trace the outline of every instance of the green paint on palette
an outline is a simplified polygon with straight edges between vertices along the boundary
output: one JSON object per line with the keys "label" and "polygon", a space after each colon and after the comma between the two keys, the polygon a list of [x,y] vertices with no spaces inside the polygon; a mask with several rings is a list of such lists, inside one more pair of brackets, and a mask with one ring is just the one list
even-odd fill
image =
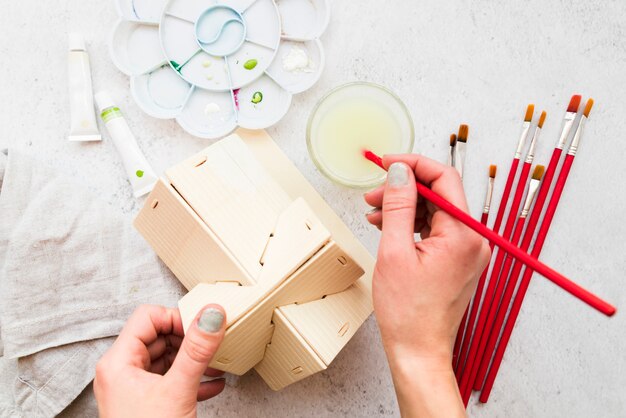
{"label": "green paint on palette", "polygon": [[139,178],[143,177],[144,173],[145,172],[141,170],[137,170],[136,173],[135,173],[138,178]]}
{"label": "green paint on palette", "polygon": [[263,100],[263,96],[262,92],[258,91],[256,91],[252,96],[251,102],[255,104],[259,103]]}
{"label": "green paint on palette", "polygon": [[171,60],[170,63],[171,66],[178,72],[180,72],[180,65],[175,61]]}
{"label": "green paint on palette", "polygon": [[249,59],[251,60],[247,60],[243,65],[245,69],[250,70],[254,69],[256,66],[258,62],[256,59]]}

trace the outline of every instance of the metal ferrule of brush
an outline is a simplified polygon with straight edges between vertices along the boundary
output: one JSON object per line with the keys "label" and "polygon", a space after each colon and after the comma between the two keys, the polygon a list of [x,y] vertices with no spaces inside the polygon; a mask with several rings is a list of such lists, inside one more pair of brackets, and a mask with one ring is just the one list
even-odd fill
{"label": "metal ferrule of brush", "polygon": [[540,184],[540,180],[531,179],[526,199],[523,208],[521,212],[520,217],[525,218],[529,213],[535,196],[538,190]]}
{"label": "metal ferrule of brush", "polygon": [[466,144],[462,142],[457,142],[454,148],[455,149],[454,162],[454,167],[458,170],[461,180],[463,177],[463,168],[465,160],[466,148]]}
{"label": "metal ferrule of brush", "polygon": [[520,137],[514,158],[519,159],[521,158],[525,142],[529,132],[531,123],[529,122],[524,122],[523,127],[522,133]]}
{"label": "metal ferrule of brush", "polygon": [[449,151],[447,164],[450,166],[454,167],[455,165],[455,147],[449,147]]}
{"label": "metal ferrule of brush", "polygon": [[535,130],[525,161],[525,163],[529,163],[530,164],[533,162],[535,154],[535,150],[536,146],[541,130],[538,126]]}
{"label": "metal ferrule of brush", "polygon": [[483,213],[489,213],[490,210],[490,206],[492,198],[494,186],[494,178],[489,178],[489,182],[483,210]]}
{"label": "metal ferrule of brush", "polygon": [[562,149],[564,148],[568,138],[576,116],[576,114],[572,112],[566,112],[564,119],[563,126],[561,131],[561,135],[557,144],[556,148]]}
{"label": "metal ferrule of brush", "polygon": [[568,154],[574,156],[575,156],[579,145],[580,139],[582,135],[585,122],[586,123],[587,118],[583,116],[580,121],[579,124],[578,128],[575,133],[574,137],[567,153]]}

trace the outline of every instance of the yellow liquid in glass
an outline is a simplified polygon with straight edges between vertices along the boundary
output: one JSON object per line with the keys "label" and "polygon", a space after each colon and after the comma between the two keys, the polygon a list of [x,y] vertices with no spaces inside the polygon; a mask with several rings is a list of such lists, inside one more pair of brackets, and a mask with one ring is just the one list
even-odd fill
{"label": "yellow liquid in glass", "polygon": [[401,130],[397,118],[388,108],[372,100],[362,99],[352,99],[341,101],[335,104],[320,119],[317,129],[314,147],[319,161],[331,174],[348,184],[363,183],[383,178],[384,174],[379,167],[364,158],[362,153],[365,149],[370,150],[379,155],[401,152],[402,148]]}

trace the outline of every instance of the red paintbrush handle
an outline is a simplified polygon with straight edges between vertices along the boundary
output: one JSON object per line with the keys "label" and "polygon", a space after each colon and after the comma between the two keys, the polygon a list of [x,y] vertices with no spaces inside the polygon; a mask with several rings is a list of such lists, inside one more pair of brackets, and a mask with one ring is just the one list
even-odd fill
{"label": "red paintbrush handle", "polygon": [[[562,151],[560,148],[555,148],[540,186],[537,197],[529,218],[527,227],[522,242],[521,249],[526,252],[530,246],[552,183],[553,177],[559,162]],[[505,320],[509,304],[512,296],[506,296],[509,292],[513,293],[518,281],[520,273],[523,267],[522,262],[514,261],[513,267],[501,306],[499,311],[489,340],[487,345],[486,352],[489,356],[493,353],[497,343],[499,335]]]}
{"label": "red paintbrush handle", "polygon": [[[467,385],[474,386],[480,363],[485,351],[489,331],[495,316],[495,311],[499,303],[507,276],[501,277],[502,266],[506,256],[506,253],[498,249],[490,280],[494,283],[492,293],[486,296],[487,303],[483,304],[479,321],[479,332],[476,333],[476,345],[478,346],[472,359],[471,367]],[[524,162],[520,176],[518,181],[513,200],[502,237],[508,240],[511,236],[522,200],[528,179],[531,166],[530,162]],[[517,245],[519,238],[512,242]]]}
{"label": "red paintbrush handle", "polygon": [[455,340],[453,351],[453,362],[452,360],[453,369],[456,369],[459,359],[459,354],[461,345],[465,331],[468,317],[468,313],[471,305],[472,305],[471,299],[467,306],[459,326]]}
{"label": "red paintbrush handle", "polygon": [[458,382],[460,385],[462,372],[466,362],[467,355],[473,336],[473,331],[478,311],[483,294],[483,291],[487,275],[489,269],[489,265],[487,265],[480,277],[477,288],[468,318],[466,335],[463,341],[459,354],[459,358],[457,363],[457,367],[455,371],[455,375]]}
{"label": "red paintbrush handle", "polygon": [[[461,381],[461,395],[466,402],[471,395],[471,390],[478,372],[478,364],[484,353],[486,342],[483,335],[488,322],[488,317],[493,305],[498,303],[497,297],[502,288],[501,280],[499,280],[502,265],[506,252],[496,249],[497,254],[494,262],[489,280],[489,285],[485,294],[484,301],[481,308],[473,339],[467,359],[466,371],[463,373]],[[524,163],[516,189],[503,234],[503,238],[507,241],[510,237],[515,223],[516,216],[521,203],[531,165],[530,163]]]}
{"label": "red paintbrush handle", "polygon": [[517,247],[474,219],[466,213],[449,202],[419,182],[415,182],[418,192],[421,196],[464,224],[489,240],[513,257],[527,265],[531,269],[550,280],[566,291],[595,309],[608,316],[612,316],[616,311],[615,307],[578,285],[532,256]]}
{"label": "red paintbrush handle", "polygon": [[[498,233],[506,210],[510,194],[517,170],[519,162],[519,158],[514,158],[510,167],[504,189],[498,209],[493,227],[493,231]],[[471,330],[473,330],[478,312],[479,304],[473,304],[470,313],[468,326],[470,331],[469,337],[464,339],[459,355],[459,360],[455,374],[458,382],[461,383],[461,378],[468,355],[471,343],[475,338]],[[479,280],[480,291],[476,294],[480,296],[479,300],[483,299],[483,289],[489,269],[488,264]],[[493,254],[494,246],[494,242],[490,240],[490,247]]]}
{"label": "red paintbrush handle", "polygon": [[[511,335],[534,270],[528,267],[524,272],[519,288],[515,297],[499,343],[494,354],[493,363],[490,368],[480,397],[481,402],[487,402],[509,340]],[[567,154],[561,170],[557,179],[553,193],[549,203],[531,254],[536,257],[540,254],[553,218],[573,161],[575,156]],[[542,211],[534,208],[532,220],[536,214]]]}
{"label": "red paintbrush handle", "polygon": [[[609,316],[613,315],[616,309],[610,304],[588,291],[574,283],[562,275],[520,249],[454,205],[421,183],[416,181],[416,187],[418,192],[421,196],[484,237],[493,242],[510,255],[519,260],[535,271],[552,281],[559,286],[595,309]],[[381,157],[377,157],[374,161],[367,155],[376,156],[368,150],[365,157],[378,164],[384,170]]]}
{"label": "red paintbrush handle", "polygon": [[[471,334],[471,328],[466,331],[468,320],[468,314],[471,305],[472,311],[474,311],[474,306],[478,307],[482,294],[486,272],[483,272],[480,277],[475,294],[472,301],[468,305],[465,312],[459,327],[457,334],[453,351],[453,366],[455,370],[458,370],[460,350],[461,348],[461,343],[464,339],[464,334],[466,334],[465,339],[469,339]],[[489,212],[483,212],[481,216],[481,224],[486,225],[489,217]],[[472,329],[473,327],[473,318],[470,322]]]}
{"label": "red paintbrush handle", "polygon": [[[515,287],[514,281],[510,279],[507,281],[513,260],[512,257],[506,256],[502,268],[496,292],[496,298],[490,308],[486,323],[480,343],[481,347],[478,352],[483,354],[475,360],[475,364],[478,365],[478,369],[473,388],[478,391],[481,390],[493,352],[494,346],[490,345],[493,339],[492,336],[497,336],[500,332],[502,324],[498,324],[499,316],[501,312],[506,312],[510,303],[511,297]],[[524,228],[526,217],[519,217],[513,234],[512,243],[518,244]]]}

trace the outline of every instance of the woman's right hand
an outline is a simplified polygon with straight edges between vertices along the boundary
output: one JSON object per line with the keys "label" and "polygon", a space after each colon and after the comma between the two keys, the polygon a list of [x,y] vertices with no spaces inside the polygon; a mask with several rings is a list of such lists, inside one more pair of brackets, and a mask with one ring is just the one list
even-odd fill
{"label": "woman's right hand", "polygon": [[[482,237],[449,215],[418,196],[415,185],[416,178],[456,206],[467,212],[467,206],[460,177],[455,169],[441,164],[420,155],[392,155],[383,157],[383,164],[389,170],[385,185],[365,195],[365,201],[376,209],[367,214],[368,221],[383,230],[373,280],[373,295],[375,312],[390,365],[403,415],[423,416],[433,412],[439,415],[453,416],[452,412],[464,413],[451,365],[453,346],[459,324],[475,288],[477,279],[488,262],[490,253],[488,245]],[[444,394],[450,397],[440,403],[435,400]],[[420,388],[425,389],[425,399],[419,399]],[[414,233],[419,233],[422,239],[416,243]],[[456,407],[446,413],[445,405]],[[415,409],[416,403],[422,408],[431,409]]]}

